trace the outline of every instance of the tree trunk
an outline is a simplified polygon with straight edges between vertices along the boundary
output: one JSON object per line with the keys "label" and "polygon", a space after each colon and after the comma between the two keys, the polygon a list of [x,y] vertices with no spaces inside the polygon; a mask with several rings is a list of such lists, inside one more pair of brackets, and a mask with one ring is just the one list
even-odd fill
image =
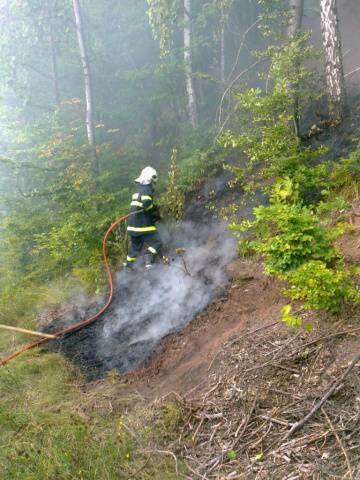
{"label": "tree trunk", "polygon": [[293,37],[301,30],[303,14],[304,6],[304,0],[289,0],[290,15],[288,29],[288,35],[291,39]]}
{"label": "tree trunk", "polygon": [[320,0],[321,20],[321,25],[325,63],[325,71],[328,94],[330,115],[334,120],[341,120],[343,116],[346,96],[342,57],[341,42],[338,20],[336,0]]}
{"label": "tree trunk", "polygon": [[55,103],[57,107],[60,105],[60,96],[59,87],[58,72],[57,57],[55,43],[54,34],[53,30],[52,19],[50,19],[50,45],[51,49],[52,65],[52,75],[53,79],[54,93]]}
{"label": "tree trunk", "polygon": [[186,89],[188,100],[188,112],[191,123],[194,129],[198,127],[198,118],[197,111],[196,98],[193,81],[192,61],[191,40],[191,27],[190,23],[191,19],[191,0],[184,0],[184,57],[185,71]]}
{"label": "tree trunk", "polygon": [[225,16],[224,9],[222,6],[221,10],[220,27],[220,78],[221,82],[225,83]]}
{"label": "tree trunk", "polygon": [[99,169],[98,160],[96,152],[95,132],[94,125],[94,107],[92,83],[90,65],[87,51],[81,11],[79,0],[73,0],[73,5],[76,29],[84,78],[86,106],[86,127],[88,142],[90,147],[92,158],[92,168],[95,175],[99,174]]}
{"label": "tree trunk", "polygon": [[[290,15],[287,33],[289,38],[292,39],[300,32],[302,26],[302,22],[304,7],[304,0],[289,0]],[[294,123],[295,133],[299,138],[300,134],[300,124],[299,101],[298,92],[295,91],[294,96]],[[301,67],[297,64],[297,71],[298,73]]]}

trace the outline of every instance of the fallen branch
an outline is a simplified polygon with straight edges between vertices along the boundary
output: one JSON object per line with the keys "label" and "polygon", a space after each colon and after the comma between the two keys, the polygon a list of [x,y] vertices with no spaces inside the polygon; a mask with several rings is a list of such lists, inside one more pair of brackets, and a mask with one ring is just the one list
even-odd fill
{"label": "fallen branch", "polygon": [[321,410],[326,419],[328,424],[332,431],[345,458],[348,469],[348,471],[345,477],[344,478],[349,474],[351,480],[353,480],[353,474],[349,458],[345,449],[338,434],[331,421],[324,408],[322,407],[321,406]]}
{"label": "fallen branch", "polygon": [[[244,334],[240,336],[237,336],[236,338],[229,342],[227,342],[227,346],[231,346],[236,343],[237,343],[243,338],[249,335],[255,334],[259,331],[267,329],[277,325],[281,322],[277,321],[260,327],[259,327],[253,330],[249,331]],[[208,368],[208,372],[210,371],[213,364],[216,359],[221,352],[222,354],[222,350],[219,350],[214,356],[211,361]]]}
{"label": "fallen branch", "polygon": [[176,456],[173,452],[165,450],[160,450],[154,449],[156,450],[143,450],[142,453],[145,454],[161,454],[171,456],[173,457],[175,464],[176,475],[179,476],[178,463],[177,457]]}
{"label": "fallen branch", "polygon": [[283,441],[287,439],[304,426],[313,415],[318,412],[318,411],[345,379],[353,369],[360,360],[360,351],[354,358],[350,365],[348,367],[343,373],[333,384],[327,391],[323,396],[314,406],[310,412],[301,420],[293,424],[291,428],[284,437]]}

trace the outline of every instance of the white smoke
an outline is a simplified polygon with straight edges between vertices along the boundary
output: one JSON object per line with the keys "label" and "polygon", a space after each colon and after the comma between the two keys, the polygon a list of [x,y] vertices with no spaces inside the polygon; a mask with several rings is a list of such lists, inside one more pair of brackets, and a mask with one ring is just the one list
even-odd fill
{"label": "white smoke", "polygon": [[[109,359],[109,365],[117,364],[111,356],[116,352],[122,352],[122,370],[127,370],[139,366],[146,356],[146,352],[141,351],[140,344],[147,352],[150,346],[156,345],[160,339],[168,334],[182,329],[200,312],[205,308],[212,299],[223,292],[227,282],[224,268],[236,255],[236,241],[228,231],[226,226],[218,221],[206,225],[190,222],[183,222],[172,235],[164,229],[161,234],[165,247],[168,251],[169,265],[157,264],[150,270],[146,270],[140,265],[135,272],[121,271],[117,276],[117,292],[115,304],[103,327],[103,333],[100,337],[98,346],[104,357]],[[138,345],[128,359],[128,347]],[[185,248],[183,257],[176,253],[176,248]]]}

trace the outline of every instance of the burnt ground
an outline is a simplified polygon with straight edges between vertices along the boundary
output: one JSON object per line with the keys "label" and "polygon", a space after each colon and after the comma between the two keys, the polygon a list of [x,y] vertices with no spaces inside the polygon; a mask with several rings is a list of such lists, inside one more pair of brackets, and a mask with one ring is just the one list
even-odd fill
{"label": "burnt ground", "polygon": [[[113,302],[107,311],[94,323],[87,327],[69,334],[47,344],[47,348],[61,353],[79,366],[88,379],[101,378],[108,371],[115,368],[122,374],[141,367],[147,359],[151,357],[163,337],[181,330],[214,299],[222,295],[228,281],[222,269],[235,255],[234,239],[221,228],[184,222],[181,226],[182,231],[168,239],[167,247],[171,254],[168,258],[169,264],[158,263],[150,270],[146,270],[142,263],[133,271],[122,270],[115,277],[115,290]],[[105,300],[86,307],[70,306],[55,314],[56,319],[44,328],[47,332],[57,331],[87,318],[100,309]],[[184,255],[176,255],[175,248],[187,246]],[[174,236],[180,243],[175,243]],[[186,245],[183,238],[187,239]]]}

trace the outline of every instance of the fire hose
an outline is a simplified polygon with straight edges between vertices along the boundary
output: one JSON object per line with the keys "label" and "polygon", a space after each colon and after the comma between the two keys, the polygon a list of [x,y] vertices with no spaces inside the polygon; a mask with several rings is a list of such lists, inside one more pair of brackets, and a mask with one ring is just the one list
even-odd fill
{"label": "fire hose", "polygon": [[[109,307],[113,299],[114,290],[112,273],[107,259],[106,250],[107,241],[110,234],[116,226],[125,221],[133,214],[140,212],[138,211],[119,218],[111,224],[103,238],[102,245],[102,255],[105,266],[106,267],[108,284],[109,290],[106,302],[98,312],[88,318],[69,327],[53,334],[57,338],[64,336],[64,335],[81,329],[96,321]],[[41,345],[51,340],[52,339],[44,337],[25,345],[20,349],[0,361],[0,366],[3,366],[21,354],[33,348]]]}

